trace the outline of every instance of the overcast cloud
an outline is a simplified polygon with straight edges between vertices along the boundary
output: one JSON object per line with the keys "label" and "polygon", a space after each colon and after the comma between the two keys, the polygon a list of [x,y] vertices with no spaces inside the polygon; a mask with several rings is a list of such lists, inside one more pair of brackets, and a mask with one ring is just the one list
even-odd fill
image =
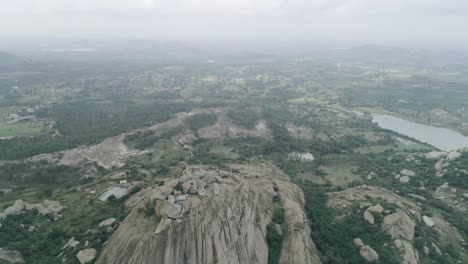
{"label": "overcast cloud", "polygon": [[102,37],[169,39],[241,39],[264,38],[264,39],[322,41],[330,40],[337,41],[343,40],[355,42],[398,45],[451,46],[459,46],[468,45],[468,0],[190,0],[13,0],[0,0],[0,36]]}

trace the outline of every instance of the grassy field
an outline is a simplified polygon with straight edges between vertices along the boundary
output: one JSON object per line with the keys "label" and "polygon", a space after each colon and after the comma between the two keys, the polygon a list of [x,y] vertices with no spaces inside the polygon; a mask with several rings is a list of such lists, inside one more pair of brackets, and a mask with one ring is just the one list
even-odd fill
{"label": "grassy field", "polygon": [[353,174],[351,171],[357,167],[354,167],[350,164],[336,164],[334,165],[328,165],[323,167],[324,172],[327,174],[324,178],[327,182],[328,181],[334,185],[341,186],[345,186],[350,183],[354,181],[359,180],[361,179],[359,175]]}
{"label": "grassy field", "polygon": [[1,124],[0,127],[0,137],[22,136],[31,136],[39,134],[43,130],[43,126],[41,126],[31,125],[31,123],[27,123],[19,122],[18,123],[8,124]]}

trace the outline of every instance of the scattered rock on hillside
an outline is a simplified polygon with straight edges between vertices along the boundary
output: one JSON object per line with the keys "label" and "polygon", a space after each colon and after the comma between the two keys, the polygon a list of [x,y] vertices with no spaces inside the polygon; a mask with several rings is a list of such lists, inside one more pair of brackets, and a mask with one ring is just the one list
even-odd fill
{"label": "scattered rock on hillside", "polygon": [[80,263],[81,264],[91,263],[94,259],[95,258],[97,253],[96,249],[92,248],[88,249],[86,249],[82,250],[77,253],[76,257]]}
{"label": "scattered rock on hillside", "polygon": [[402,176],[399,178],[399,182],[402,183],[408,183],[410,181],[410,177],[408,176]]}
{"label": "scattered rock on hillside", "polygon": [[364,246],[364,244],[360,238],[355,238],[354,240],[353,238],[353,243],[354,243],[356,247],[360,248]]}
{"label": "scattered rock on hillside", "polygon": [[434,160],[438,160],[442,158],[447,156],[447,153],[446,152],[436,151],[432,151],[428,153],[427,153],[425,157],[428,159]]}
{"label": "scattered rock on hillside", "polygon": [[435,223],[434,222],[430,217],[424,215],[422,218],[422,219],[426,226],[431,227],[433,227]]}
{"label": "scattered rock on hillside", "polygon": [[103,221],[100,224],[99,222],[99,227],[101,227],[110,226],[116,222],[116,219],[114,218],[110,218],[108,219],[107,219]]}
{"label": "scattered rock on hillside", "polygon": [[11,215],[16,215],[20,213],[24,210],[26,205],[23,200],[19,199],[20,200],[16,200],[15,203],[11,206],[7,207],[4,211],[4,213],[6,216]]}
{"label": "scattered rock on hillside", "polygon": [[376,251],[371,248],[372,247],[366,246],[364,246],[360,248],[359,252],[361,256],[362,257],[368,262],[373,262],[378,260],[379,258],[379,256]]}
{"label": "scattered rock on hillside", "polygon": [[81,243],[73,238],[75,237],[73,237],[62,247],[62,251],[63,250],[67,248],[73,248],[80,244]]}
{"label": "scattered rock on hillside", "polygon": [[41,204],[32,204],[26,203],[20,199],[15,201],[13,205],[6,208],[3,213],[0,213],[0,221],[6,219],[8,215],[15,215],[19,214],[25,210],[28,211],[35,209],[42,215],[46,215],[50,214],[53,215],[53,220],[57,220],[61,218],[61,215],[57,214],[62,211],[64,207],[58,201],[54,201],[46,200]]}

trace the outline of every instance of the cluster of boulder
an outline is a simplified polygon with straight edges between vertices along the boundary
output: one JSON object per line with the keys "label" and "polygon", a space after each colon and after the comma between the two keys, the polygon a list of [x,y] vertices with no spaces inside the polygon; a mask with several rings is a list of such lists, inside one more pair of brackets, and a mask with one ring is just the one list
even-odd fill
{"label": "cluster of boulder", "polygon": [[400,183],[407,183],[409,182],[411,177],[415,176],[417,174],[413,171],[408,169],[404,169],[400,171],[400,173],[395,176],[395,179],[399,180]]}
{"label": "cluster of boulder", "polygon": [[[191,167],[184,170],[181,177],[177,179],[167,179],[162,186],[156,187],[150,191],[146,190],[141,191],[147,193],[145,203],[140,203],[140,209],[147,211],[152,210],[161,220],[155,231],[156,235],[167,229],[174,221],[178,223],[182,222],[183,217],[192,209],[198,207],[201,203],[203,198],[218,196],[222,190],[222,184],[231,184],[242,180],[239,176],[223,170],[208,170],[198,167]],[[142,197],[138,192],[135,196]]]}
{"label": "cluster of boulder", "polygon": [[429,152],[426,156],[427,159],[436,160],[438,160],[434,167],[436,171],[436,176],[438,177],[442,177],[446,172],[446,170],[450,163],[454,161],[459,158],[462,154],[464,152],[468,150],[468,149],[459,149],[461,150],[456,150],[446,153],[448,152],[436,152],[438,151]]}
{"label": "cluster of boulder", "polygon": [[[76,255],[77,260],[82,264],[91,263],[96,258],[97,254],[97,250],[93,248],[87,248],[90,246],[90,242],[87,240],[84,244],[85,249],[79,251]],[[103,228],[107,227],[109,233],[109,229],[113,232],[113,228],[111,227],[117,223],[117,219],[115,218],[109,218],[100,222],[98,226],[101,228]],[[62,256],[64,253],[63,249],[64,250],[68,249],[72,249],[80,245],[80,241],[76,240],[73,236],[62,248],[62,253],[58,256]]]}
{"label": "cluster of boulder", "polygon": [[438,187],[434,193],[434,197],[440,200],[449,206],[452,207],[461,212],[465,212],[468,211],[468,192],[459,191],[462,189],[458,189],[452,186],[450,186],[448,182],[445,182],[445,183]]}
{"label": "cluster of boulder", "polygon": [[[299,187],[274,175],[270,166],[253,165],[247,169],[243,165],[239,167],[230,166],[232,171],[213,169],[207,166],[185,166],[173,173],[174,178],[163,180],[160,185],[149,190],[142,190],[131,197],[142,197],[139,203],[119,226],[103,249],[96,263],[132,264],[147,263],[186,263],[188,258],[192,264],[211,263],[230,263],[234,264],[247,263],[268,263],[268,245],[267,236],[270,231],[282,236],[283,244],[278,263],[321,263],[317,250],[311,238],[311,233],[304,210],[304,196]],[[271,220],[278,205],[284,209],[284,222],[279,225]],[[275,230],[269,229],[272,224]]]}
{"label": "cluster of boulder", "polygon": [[6,219],[10,215],[17,215],[26,211],[30,211],[36,209],[40,215],[52,215],[55,222],[62,217],[59,213],[65,208],[57,201],[44,200],[43,203],[32,204],[26,203],[20,199],[15,201],[13,205],[6,208],[0,215],[0,229],[2,225],[1,222]]}
{"label": "cluster of boulder", "polygon": [[[451,226],[441,218],[424,215],[421,208],[411,201],[382,188],[367,186],[364,185],[348,189],[344,191],[329,194],[328,206],[338,209],[343,214],[337,217],[344,217],[354,212],[352,209],[357,202],[364,211],[363,216],[364,220],[369,224],[376,224],[375,215],[382,216],[380,225],[382,230],[389,236],[395,247],[400,253],[403,263],[411,264],[415,264],[419,262],[419,252],[414,248],[413,243],[415,235],[415,227],[419,223],[427,227],[432,228],[441,236],[449,236],[458,237],[462,245],[464,242],[457,230]],[[378,260],[378,254],[371,248],[355,240],[354,242],[360,249],[360,253],[363,258],[370,262]],[[440,252],[440,249],[434,244],[425,243],[424,248],[424,253],[429,255],[430,247],[434,248],[435,252]],[[372,199],[378,199],[386,204],[373,204]],[[393,208],[397,208],[390,210],[384,209],[391,204]]]}

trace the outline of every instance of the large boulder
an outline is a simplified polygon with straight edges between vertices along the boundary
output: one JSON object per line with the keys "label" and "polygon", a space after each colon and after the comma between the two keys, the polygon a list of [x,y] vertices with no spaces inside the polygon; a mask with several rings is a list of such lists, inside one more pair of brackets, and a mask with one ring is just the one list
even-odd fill
{"label": "large boulder", "polygon": [[392,214],[387,215],[383,218],[382,225],[382,229],[386,232],[391,236],[392,240],[400,238],[405,240],[412,241],[414,237],[415,227],[415,223],[404,211],[400,210]]}
{"label": "large boulder", "polygon": [[20,213],[24,210],[26,205],[23,200],[19,199],[20,200],[16,200],[15,203],[11,206],[7,207],[4,211],[4,213],[6,216],[11,215],[16,215]]}
{"label": "large boulder", "polygon": [[438,160],[448,155],[447,154],[446,152],[436,151],[432,151],[428,153],[427,153],[425,157],[428,159],[434,160]]}
{"label": "large boulder", "polygon": [[376,251],[371,248],[371,247],[368,246],[364,246],[360,248],[359,252],[361,256],[362,257],[368,262],[374,262],[378,260],[379,258],[379,256]]}
{"label": "large boulder", "polygon": [[416,175],[414,171],[406,169],[402,169],[400,173],[401,175],[411,177]]}
{"label": "large boulder", "polygon": [[431,227],[433,227],[435,223],[434,222],[430,217],[424,215],[422,218],[422,219],[426,226]]}
{"label": "large boulder", "polygon": [[367,210],[367,211],[375,213],[379,213],[379,214],[383,212],[384,210],[384,209],[380,204],[376,204],[378,205],[371,206],[365,210]]}
{"label": "large boulder", "polygon": [[356,247],[360,248],[364,246],[364,244],[360,238],[357,238],[353,239],[353,242]]}
{"label": "large boulder", "polygon": [[408,183],[410,181],[410,177],[408,176],[401,176],[399,179],[400,183]]}
{"label": "large boulder", "polygon": [[370,224],[374,224],[374,222],[375,220],[373,215],[367,210],[365,210],[363,215],[366,222]]}
{"label": "large boulder", "polygon": [[463,154],[456,150],[451,152],[447,155],[446,159],[450,161],[452,161],[457,159]]}
{"label": "large boulder", "polygon": [[91,263],[94,259],[95,258],[97,253],[96,249],[92,248],[88,249],[86,249],[82,250],[77,253],[76,257],[80,263],[81,264]]}
{"label": "large boulder", "polygon": [[100,222],[98,226],[100,227],[104,227],[113,225],[116,221],[116,219],[114,218],[110,218],[105,220],[104,220],[101,222]]}

